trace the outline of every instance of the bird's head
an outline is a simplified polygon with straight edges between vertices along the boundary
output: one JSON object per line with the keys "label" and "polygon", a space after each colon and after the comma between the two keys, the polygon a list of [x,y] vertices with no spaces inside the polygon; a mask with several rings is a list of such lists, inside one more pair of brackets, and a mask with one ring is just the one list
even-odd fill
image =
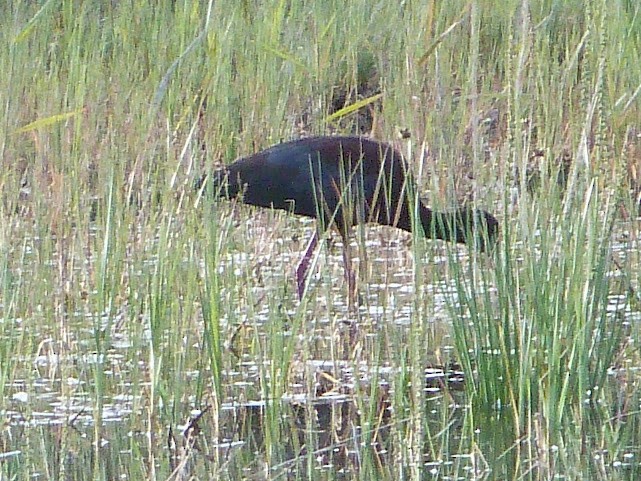
{"label": "bird's head", "polygon": [[481,226],[477,233],[477,237],[479,241],[479,247],[482,252],[488,251],[492,253],[498,241],[499,229],[500,226],[498,220],[491,214],[485,211],[479,210],[477,213],[477,223]]}

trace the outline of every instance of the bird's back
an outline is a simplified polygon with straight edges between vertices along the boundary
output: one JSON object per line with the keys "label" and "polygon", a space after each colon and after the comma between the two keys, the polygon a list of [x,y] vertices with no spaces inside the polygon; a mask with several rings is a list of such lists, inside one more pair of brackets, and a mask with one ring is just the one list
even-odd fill
{"label": "bird's back", "polygon": [[319,218],[326,227],[333,222],[342,232],[355,223],[371,221],[406,228],[403,223],[409,220],[405,188],[406,171],[401,155],[388,145],[364,138],[354,137],[310,137],[279,144],[250,156],[239,159],[214,175],[219,182],[226,177],[226,193],[232,197],[242,193],[243,202],[253,205],[287,210],[300,215]]}

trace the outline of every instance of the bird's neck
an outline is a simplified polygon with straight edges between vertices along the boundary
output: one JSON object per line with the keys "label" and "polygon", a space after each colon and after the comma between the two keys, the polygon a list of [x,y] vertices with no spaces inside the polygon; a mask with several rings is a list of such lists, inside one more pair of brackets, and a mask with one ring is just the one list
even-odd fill
{"label": "bird's neck", "polygon": [[464,243],[466,239],[466,234],[465,216],[461,211],[447,212],[437,212],[433,211],[421,204],[419,207],[419,214],[425,237],[460,243]]}

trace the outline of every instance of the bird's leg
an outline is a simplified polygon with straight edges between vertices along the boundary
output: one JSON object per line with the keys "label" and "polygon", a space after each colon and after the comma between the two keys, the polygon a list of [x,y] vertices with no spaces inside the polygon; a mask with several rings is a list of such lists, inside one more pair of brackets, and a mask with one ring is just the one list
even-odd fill
{"label": "bird's leg", "polygon": [[352,266],[349,239],[347,236],[343,236],[343,255],[345,276],[348,287],[348,306],[351,307],[357,304],[356,289],[356,278]]}
{"label": "bird's leg", "polygon": [[307,283],[307,278],[312,256],[318,244],[318,232],[315,231],[309,242],[307,247],[303,255],[296,268],[296,276],[297,288],[299,300],[302,300]]}

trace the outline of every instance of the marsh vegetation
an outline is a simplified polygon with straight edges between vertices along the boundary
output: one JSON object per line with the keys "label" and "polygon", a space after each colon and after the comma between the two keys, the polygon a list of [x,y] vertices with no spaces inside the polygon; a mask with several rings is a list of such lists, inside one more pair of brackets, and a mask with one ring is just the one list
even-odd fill
{"label": "marsh vegetation", "polygon": [[[440,479],[638,479],[641,472],[639,203],[641,190],[641,7],[631,0],[503,1],[300,2],[277,0],[140,2],[136,1],[16,0],[0,4],[0,411],[0,479],[299,479],[303,480]],[[392,144],[408,158],[421,197],[440,210],[466,204],[492,212],[501,220],[500,242],[494,256],[382,227],[358,226],[351,237],[360,303],[349,310],[338,236],[328,233],[314,262],[310,287],[299,303],[293,268],[315,224],[288,214],[202,197],[192,188],[197,177],[237,158],[303,134],[365,134]]]}

